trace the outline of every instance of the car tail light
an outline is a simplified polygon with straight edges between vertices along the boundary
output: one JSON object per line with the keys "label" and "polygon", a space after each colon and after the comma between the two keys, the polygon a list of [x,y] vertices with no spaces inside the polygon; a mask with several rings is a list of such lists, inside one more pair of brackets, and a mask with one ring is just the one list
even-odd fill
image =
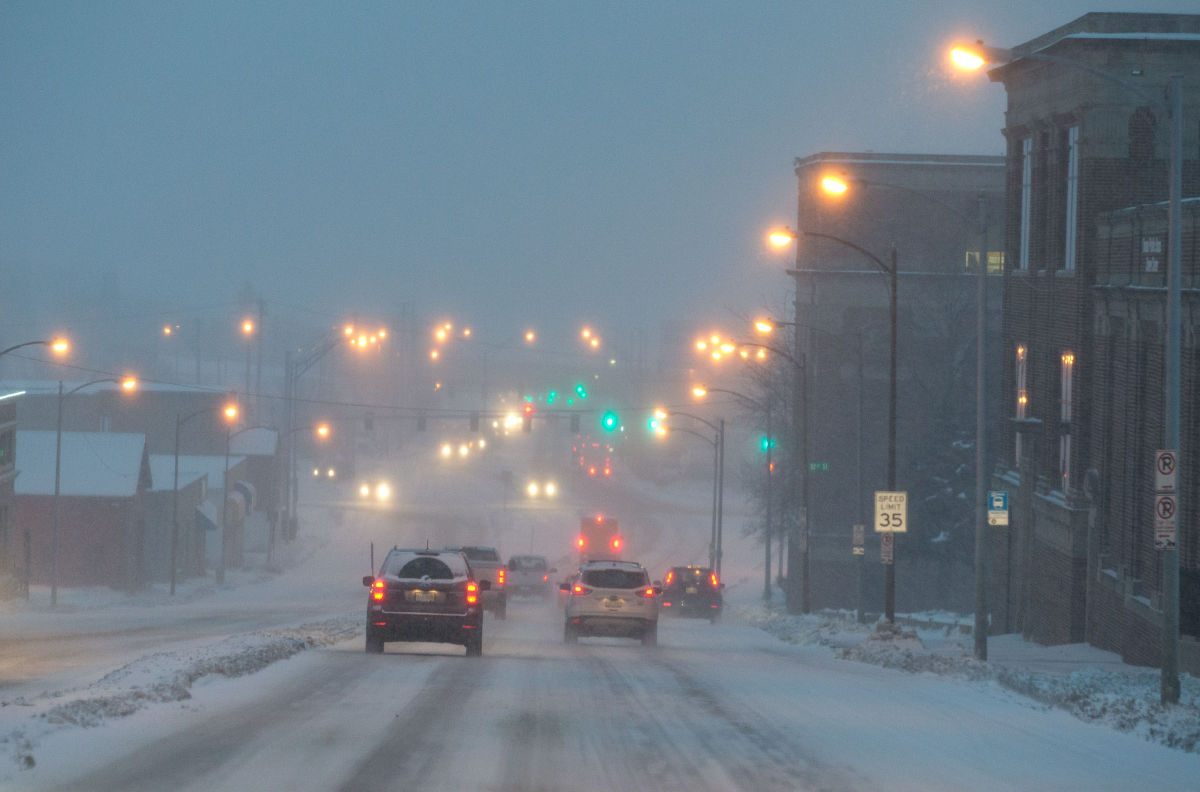
{"label": "car tail light", "polygon": [[715,588],[719,586],[718,577],[714,571],[710,576],[711,585]]}
{"label": "car tail light", "polygon": [[665,585],[669,585],[672,583],[674,575],[673,571],[668,571],[665,580]]}
{"label": "car tail light", "polygon": [[620,550],[622,543],[621,537],[617,536],[611,540],[611,546],[613,550]]}
{"label": "car tail light", "polygon": [[577,583],[572,586],[572,595],[584,595],[592,593],[593,589],[590,587]]}
{"label": "car tail light", "polygon": [[466,601],[468,605],[478,604],[478,585],[473,581],[467,583],[465,591],[466,595]]}
{"label": "car tail light", "polygon": [[655,595],[654,589],[651,587],[647,587],[640,592],[639,591],[640,595],[647,599],[653,599]]}
{"label": "car tail light", "polygon": [[577,539],[577,546],[581,549],[585,547],[585,537],[581,535]]}
{"label": "car tail light", "polygon": [[671,607],[672,603],[669,601],[665,601],[662,603],[664,607]]}
{"label": "car tail light", "polygon": [[548,582],[548,574],[544,574],[543,576],[543,580],[544,582]]}
{"label": "car tail light", "polygon": [[385,580],[377,579],[373,583],[371,589],[371,597],[373,600],[380,601],[385,598],[386,590]]}
{"label": "car tail light", "polygon": [[506,571],[503,567],[497,570],[497,581],[499,586],[505,585],[506,575]]}
{"label": "car tail light", "polygon": [[591,476],[595,476],[596,474],[596,470],[595,466],[589,466],[588,471],[588,475]]}

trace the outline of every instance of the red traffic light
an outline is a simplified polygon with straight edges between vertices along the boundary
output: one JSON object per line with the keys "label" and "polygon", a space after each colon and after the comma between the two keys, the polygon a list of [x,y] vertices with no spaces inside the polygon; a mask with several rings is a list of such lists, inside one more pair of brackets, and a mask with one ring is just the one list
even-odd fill
{"label": "red traffic light", "polygon": [[524,414],[528,416],[533,414],[534,409],[534,405],[527,402],[524,406]]}

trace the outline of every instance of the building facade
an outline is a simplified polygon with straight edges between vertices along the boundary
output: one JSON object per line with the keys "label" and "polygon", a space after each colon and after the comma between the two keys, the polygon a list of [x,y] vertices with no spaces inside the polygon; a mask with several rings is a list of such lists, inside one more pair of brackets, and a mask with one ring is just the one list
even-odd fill
{"label": "building facade", "polygon": [[[894,246],[897,269],[897,488],[913,492],[912,531],[898,540],[896,597],[899,610],[971,606],[970,566],[974,515],[958,493],[973,491],[979,252],[985,249],[990,285],[986,314],[991,328],[999,328],[1005,162],[1003,156],[823,152],[794,160],[798,189],[795,316],[798,346],[806,365],[808,458],[797,466],[806,481],[812,607],[854,607],[857,557],[851,554],[852,525],[870,522],[873,491],[886,489],[890,326],[888,280],[876,262],[843,242],[852,243],[889,266]],[[865,595],[867,609],[882,609],[884,573],[874,535],[868,537]],[[849,189],[833,196],[821,186],[827,175],[841,179]]]}
{"label": "building facade", "polygon": [[[1155,664],[1160,659],[1161,559],[1152,547],[1151,452],[1163,445],[1165,234],[1169,120],[1162,102],[1171,72],[1184,72],[1183,196],[1195,196],[1200,185],[1200,157],[1197,120],[1200,110],[1200,15],[1091,13],[1012,50],[1012,60],[988,74],[1006,87],[1007,179],[1001,398],[1003,409],[993,488],[1013,492],[1013,524],[992,534],[990,601],[995,632],[1019,631],[1043,643],[1087,641],[1120,651],[1130,661]],[[1183,247],[1184,326],[1183,508],[1179,523],[1185,569],[1196,568],[1196,415],[1196,276],[1195,209],[1191,209]]]}

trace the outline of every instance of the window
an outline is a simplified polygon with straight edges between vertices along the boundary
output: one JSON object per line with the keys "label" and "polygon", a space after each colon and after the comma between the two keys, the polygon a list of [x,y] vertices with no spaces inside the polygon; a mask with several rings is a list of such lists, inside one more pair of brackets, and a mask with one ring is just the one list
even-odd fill
{"label": "window", "polygon": [[1059,454],[1060,489],[1065,492],[1070,488],[1071,431],[1072,405],[1073,371],[1075,360],[1074,354],[1068,351],[1061,355],[1060,411],[1061,427]]}
{"label": "window", "polygon": [[[1004,255],[1003,251],[993,251],[989,250],[987,256],[987,271],[988,275],[1000,275],[1003,273],[1004,261]],[[979,250],[966,251],[965,262],[965,271],[974,273],[978,272]]]}
{"label": "window", "polygon": [[1067,130],[1067,166],[1064,251],[1064,270],[1073,271],[1076,267],[1078,190],[1079,158],[1079,128],[1076,124]]}
{"label": "window", "polygon": [[643,587],[649,583],[645,572],[617,569],[601,569],[599,570],[586,570],[583,575],[583,582],[588,585],[597,588],[624,589],[635,589]]}
{"label": "window", "polygon": [[[1027,417],[1028,403],[1027,378],[1027,363],[1028,351],[1026,345],[1018,345],[1016,352],[1015,382],[1016,386],[1016,418],[1023,419]],[[1015,461],[1019,465],[1021,458],[1022,450],[1021,435],[1018,431],[1015,436]]]}
{"label": "window", "polygon": [[1026,138],[1021,141],[1021,187],[1019,255],[1019,270],[1028,272],[1030,268],[1031,211],[1032,191],[1032,138]]}

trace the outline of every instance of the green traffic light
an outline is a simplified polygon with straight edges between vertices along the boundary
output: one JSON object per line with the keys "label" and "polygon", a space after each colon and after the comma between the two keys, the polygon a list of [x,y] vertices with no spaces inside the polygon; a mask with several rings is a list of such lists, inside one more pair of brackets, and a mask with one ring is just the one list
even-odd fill
{"label": "green traffic light", "polygon": [[619,418],[616,413],[612,411],[607,411],[602,418],[602,427],[607,431],[614,431],[619,425]]}
{"label": "green traffic light", "polygon": [[557,397],[557,392],[553,390],[548,392],[547,401],[548,404],[552,404]]}
{"label": "green traffic light", "polygon": [[583,384],[580,383],[576,385],[575,391],[580,399],[587,399],[587,392]]}

